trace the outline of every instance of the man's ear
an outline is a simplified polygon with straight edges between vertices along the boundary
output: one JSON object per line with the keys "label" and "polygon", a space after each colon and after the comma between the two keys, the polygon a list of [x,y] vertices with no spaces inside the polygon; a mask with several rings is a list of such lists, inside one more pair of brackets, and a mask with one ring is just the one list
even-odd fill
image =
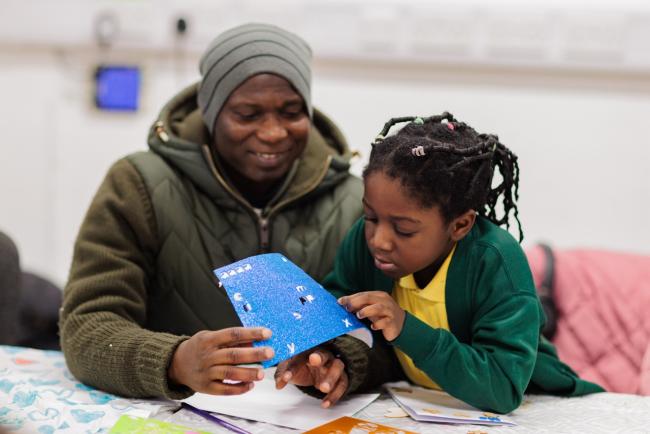
{"label": "man's ear", "polygon": [[476,211],[470,209],[464,213],[452,220],[449,227],[451,232],[450,235],[451,239],[455,242],[459,241],[465,237],[469,233],[473,226],[476,220]]}

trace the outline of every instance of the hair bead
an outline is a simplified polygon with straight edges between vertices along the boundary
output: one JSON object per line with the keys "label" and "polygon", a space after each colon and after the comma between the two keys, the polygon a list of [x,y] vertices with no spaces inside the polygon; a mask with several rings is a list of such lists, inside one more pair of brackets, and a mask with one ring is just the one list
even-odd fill
{"label": "hair bead", "polygon": [[423,146],[418,146],[411,149],[411,151],[412,155],[420,157],[426,155]]}

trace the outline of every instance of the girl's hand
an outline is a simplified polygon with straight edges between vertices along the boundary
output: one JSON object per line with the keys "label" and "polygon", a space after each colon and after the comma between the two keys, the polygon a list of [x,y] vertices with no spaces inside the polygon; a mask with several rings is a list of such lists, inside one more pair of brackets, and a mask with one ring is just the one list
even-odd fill
{"label": "girl's hand", "polygon": [[349,383],[343,362],[337,358],[329,351],[322,348],[317,348],[313,350],[308,350],[279,364],[276,370],[275,377],[277,389],[282,389],[289,383],[295,384],[299,386],[313,386],[327,395],[323,398],[321,406],[327,408],[335,404],[346,391]]}
{"label": "girl's hand", "polygon": [[218,395],[236,395],[245,393],[253,388],[253,382],[263,379],[263,371],[259,368],[236,366],[241,364],[258,363],[274,357],[274,350],[269,347],[252,347],[252,342],[265,340],[271,337],[271,330],[264,328],[254,328],[234,327],[215,331],[200,331],[179,345],[172,357],[172,361],[168,370],[168,377],[172,383],[184,385],[197,392]]}
{"label": "girl's hand", "polygon": [[350,296],[345,296],[338,299],[338,303],[345,307],[350,312],[355,312],[358,319],[367,318],[372,322],[371,328],[374,330],[381,330],[386,340],[391,341],[398,337],[402,330],[406,315],[406,313],[388,293],[381,291],[369,291],[354,294]]}

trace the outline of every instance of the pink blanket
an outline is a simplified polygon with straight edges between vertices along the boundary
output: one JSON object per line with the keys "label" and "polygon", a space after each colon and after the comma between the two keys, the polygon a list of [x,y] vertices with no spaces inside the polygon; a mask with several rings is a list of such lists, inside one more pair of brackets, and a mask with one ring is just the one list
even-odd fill
{"label": "pink blanket", "polygon": [[[555,300],[558,310],[558,327],[553,341],[557,348],[560,358],[586,379],[598,383],[610,392],[632,393],[650,395],[650,256],[591,250],[554,250],[555,260]],[[545,264],[545,258],[539,246],[528,250],[527,254],[536,283],[540,284]]]}

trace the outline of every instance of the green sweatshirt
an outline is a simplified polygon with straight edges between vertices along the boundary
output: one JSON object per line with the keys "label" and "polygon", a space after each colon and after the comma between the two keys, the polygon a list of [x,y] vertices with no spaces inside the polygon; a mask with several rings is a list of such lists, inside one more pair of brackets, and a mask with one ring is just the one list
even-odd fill
{"label": "green sweatshirt", "polygon": [[[470,233],[458,243],[448,271],[445,292],[447,313],[450,331],[431,327],[407,312],[402,332],[391,344],[410,356],[417,367],[423,371],[447,393],[480,409],[502,413],[509,413],[520,405],[525,391],[574,396],[603,391],[600,386],[580,379],[574,371],[558,359],[555,348],[539,334],[545,320],[525,255],[516,240],[507,232],[480,216]],[[391,292],[394,282],[375,267],[364,237],[364,222],[361,218],[351,229],[338,251],[334,270],[325,278],[324,285],[337,297],[362,291],[377,290]],[[368,379],[354,379],[355,383],[368,383]]]}

